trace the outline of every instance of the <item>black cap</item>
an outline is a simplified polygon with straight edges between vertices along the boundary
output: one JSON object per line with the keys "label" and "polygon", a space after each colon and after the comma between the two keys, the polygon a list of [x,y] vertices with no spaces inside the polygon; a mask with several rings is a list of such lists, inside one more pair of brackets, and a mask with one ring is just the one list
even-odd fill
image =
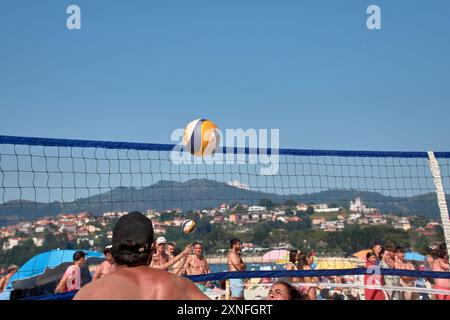
{"label": "black cap", "polygon": [[151,245],[154,241],[154,233],[151,220],[144,216],[142,213],[135,211],[121,217],[115,226],[113,231],[112,244],[113,248],[112,249],[114,253],[125,254],[139,254],[150,251]]}

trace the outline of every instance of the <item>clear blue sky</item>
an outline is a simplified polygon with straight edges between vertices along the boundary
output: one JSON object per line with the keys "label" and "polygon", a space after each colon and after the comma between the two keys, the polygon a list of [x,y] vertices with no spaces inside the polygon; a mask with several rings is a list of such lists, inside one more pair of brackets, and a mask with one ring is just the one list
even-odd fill
{"label": "clear blue sky", "polygon": [[[450,151],[450,20],[450,2],[442,0],[426,1],[336,1],[212,0],[133,1],[43,0],[37,1],[1,0],[0,8],[0,134],[10,135],[168,143],[173,130],[196,118],[210,118],[222,128],[279,128],[281,147],[292,148],[371,150],[433,150]],[[382,11],[382,30],[370,31],[366,28],[366,9],[369,4],[378,4]],[[82,12],[82,31],[66,30],[66,7],[78,3]]]}

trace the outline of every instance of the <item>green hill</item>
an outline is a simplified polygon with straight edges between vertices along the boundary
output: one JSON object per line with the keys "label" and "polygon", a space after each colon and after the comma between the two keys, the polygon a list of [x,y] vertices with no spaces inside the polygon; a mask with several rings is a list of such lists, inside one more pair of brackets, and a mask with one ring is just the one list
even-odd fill
{"label": "green hill", "polygon": [[309,204],[316,203],[326,203],[348,208],[350,201],[360,196],[368,207],[377,207],[383,213],[391,213],[401,215],[420,215],[425,217],[439,219],[439,212],[435,193],[430,193],[409,197],[389,197],[379,193],[354,190],[330,190],[307,194],[298,194],[284,195],[241,189],[222,182],[203,179],[196,179],[185,182],[161,181],[153,185],[140,189],[123,187],[115,188],[108,192],[66,203],[55,202],[51,203],[37,203],[30,201],[10,201],[0,205],[0,223],[4,224],[11,220],[11,224],[20,219],[32,219],[56,215],[62,212],[79,212],[88,211],[96,215],[111,211],[126,211],[139,210],[144,211],[150,208],[157,210],[180,208],[184,210],[199,209],[215,207],[222,203],[256,204],[262,199],[269,199],[276,203],[282,203],[289,199]]}

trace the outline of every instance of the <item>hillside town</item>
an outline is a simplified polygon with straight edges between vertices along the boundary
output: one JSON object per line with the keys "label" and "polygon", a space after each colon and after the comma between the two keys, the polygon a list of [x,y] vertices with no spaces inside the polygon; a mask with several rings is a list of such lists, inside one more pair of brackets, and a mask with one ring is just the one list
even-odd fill
{"label": "hillside town", "polygon": [[[328,233],[339,232],[352,225],[363,226],[386,226],[405,231],[412,231],[422,236],[429,237],[435,236],[441,224],[438,222],[415,216],[399,216],[388,213],[381,213],[378,209],[366,206],[361,198],[357,198],[350,202],[348,208],[334,207],[327,203],[309,204],[292,202],[280,205],[242,205],[238,204],[232,205],[224,203],[216,208],[211,208],[189,212],[217,227],[232,227],[236,232],[243,233],[250,230],[256,224],[267,221],[286,224],[303,222],[306,213],[310,221],[310,228]],[[6,226],[0,228],[0,248],[4,251],[10,250],[24,242],[31,240],[36,247],[41,247],[44,243],[44,233],[50,233],[57,237],[64,235],[69,241],[73,241],[78,244],[83,243],[91,247],[100,247],[100,239],[112,239],[112,222],[129,212],[106,212],[99,216],[95,216],[88,212],[79,213],[63,213],[54,217],[42,218],[35,221],[21,221],[15,224]],[[180,209],[177,208],[161,212],[150,209],[144,214],[153,222],[155,234],[164,235],[169,228],[180,227],[187,214]],[[244,248],[255,248],[256,244],[246,243]],[[277,243],[281,247],[285,245],[289,247],[287,243]]]}

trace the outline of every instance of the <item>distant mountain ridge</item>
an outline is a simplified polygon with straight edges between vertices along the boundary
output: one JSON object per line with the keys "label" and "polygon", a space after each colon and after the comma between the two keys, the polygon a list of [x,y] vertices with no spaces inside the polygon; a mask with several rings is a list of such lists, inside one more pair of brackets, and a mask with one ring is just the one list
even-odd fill
{"label": "distant mountain ridge", "polygon": [[[62,212],[79,212],[88,211],[98,216],[105,212],[116,211],[131,211],[135,210],[144,211],[148,209],[163,210],[177,208],[184,210],[201,209],[218,207],[222,203],[226,202],[230,204],[237,203],[252,205],[257,204],[262,199],[268,199],[277,203],[282,203],[289,199],[308,204],[315,203],[327,203],[348,208],[350,201],[360,196],[368,207],[376,207],[383,213],[392,213],[400,215],[420,215],[430,218],[439,219],[439,210],[435,193],[430,193],[409,197],[389,197],[380,193],[354,190],[329,190],[308,194],[294,195],[283,195],[239,188],[223,182],[205,179],[195,179],[184,182],[180,182],[163,180],[141,189],[126,187],[118,187],[104,193],[66,203],[55,202],[51,203],[36,203],[32,201],[24,200],[20,201],[16,200],[6,202],[4,205],[0,205],[0,224],[6,219],[35,219],[43,217],[58,215]],[[446,199],[450,200],[450,196],[448,194]]]}

